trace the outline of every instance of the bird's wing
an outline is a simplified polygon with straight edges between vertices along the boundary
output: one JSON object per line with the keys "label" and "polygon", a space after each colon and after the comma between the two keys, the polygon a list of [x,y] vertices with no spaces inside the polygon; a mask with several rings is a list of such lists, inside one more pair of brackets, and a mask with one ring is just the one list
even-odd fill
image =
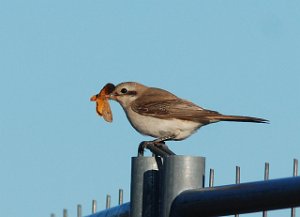
{"label": "bird's wing", "polygon": [[137,99],[133,102],[131,106],[132,110],[142,115],[151,116],[163,119],[170,119],[175,118],[185,120],[195,121],[200,122],[204,124],[207,124],[211,122],[209,117],[214,115],[218,115],[219,113],[212,111],[206,110],[198,106],[191,102],[178,98],[174,95],[166,91],[163,91],[159,89],[152,89],[152,90],[144,93],[143,96]]}

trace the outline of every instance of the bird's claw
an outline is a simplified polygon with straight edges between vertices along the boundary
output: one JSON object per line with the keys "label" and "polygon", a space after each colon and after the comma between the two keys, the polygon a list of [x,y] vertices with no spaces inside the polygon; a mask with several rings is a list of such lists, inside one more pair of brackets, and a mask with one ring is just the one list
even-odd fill
{"label": "bird's claw", "polygon": [[147,141],[144,141],[140,143],[138,149],[138,156],[144,156],[144,149],[147,148],[148,144],[147,145]]}
{"label": "bird's claw", "polygon": [[165,143],[164,141],[160,141],[158,142],[154,140],[155,141],[144,141],[139,144],[138,151],[138,156],[144,156],[144,149],[146,148],[150,150],[154,155],[158,156],[167,157],[165,156],[175,155],[175,153],[171,151]]}

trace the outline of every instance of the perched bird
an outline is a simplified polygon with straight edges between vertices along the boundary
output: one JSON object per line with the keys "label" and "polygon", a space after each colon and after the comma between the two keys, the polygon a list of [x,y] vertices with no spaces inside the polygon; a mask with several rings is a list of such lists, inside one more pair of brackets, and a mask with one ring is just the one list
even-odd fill
{"label": "perched bird", "polygon": [[156,139],[150,142],[144,142],[140,144],[139,153],[142,156],[144,148],[152,147],[168,155],[173,154],[163,142],[169,140],[181,140],[185,139],[194,133],[196,130],[205,125],[222,121],[254,122],[257,123],[267,123],[268,120],[260,118],[245,116],[224,115],[215,111],[207,110],[189,101],[182,99],[167,91],[159,88],[149,87],[143,85],[135,82],[124,82],[116,86],[114,90],[110,93],[109,98],[115,100],[120,103],[126,114],[128,119],[133,127],[140,133],[146,135],[154,137]]}

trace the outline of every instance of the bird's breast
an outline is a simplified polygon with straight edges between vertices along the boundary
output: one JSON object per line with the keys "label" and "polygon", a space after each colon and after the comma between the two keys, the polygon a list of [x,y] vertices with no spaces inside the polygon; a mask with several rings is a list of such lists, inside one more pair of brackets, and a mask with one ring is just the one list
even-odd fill
{"label": "bird's breast", "polygon": [[174,140],[181,140],[186,138],[195,132],[196,130],[202,126],[202,124],[191,121],[176,119],[162,119],[157,117],[142,115],[139,114],[130,109],[124,109],[129,120],[131,124],[136,130],[142,134],[151,136],[157,138],[172,136],[175,136]]}

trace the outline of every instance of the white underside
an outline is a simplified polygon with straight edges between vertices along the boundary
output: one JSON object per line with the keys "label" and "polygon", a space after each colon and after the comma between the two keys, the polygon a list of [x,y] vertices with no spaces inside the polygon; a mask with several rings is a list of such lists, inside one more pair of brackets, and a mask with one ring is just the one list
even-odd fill
{"label": "white underside", "polygon": [[161,119],[149,116],[140,115],[136,113],[130,109],[128,109],[127,116],[132,126],[139,132],[145,135],[148,135],[157,138],[167,137],[171,136],[175,136],[174,140],[181,140],[186,138],[193,134],[196,130],[202,126],[203,124],[190,121],[175,119]]}

